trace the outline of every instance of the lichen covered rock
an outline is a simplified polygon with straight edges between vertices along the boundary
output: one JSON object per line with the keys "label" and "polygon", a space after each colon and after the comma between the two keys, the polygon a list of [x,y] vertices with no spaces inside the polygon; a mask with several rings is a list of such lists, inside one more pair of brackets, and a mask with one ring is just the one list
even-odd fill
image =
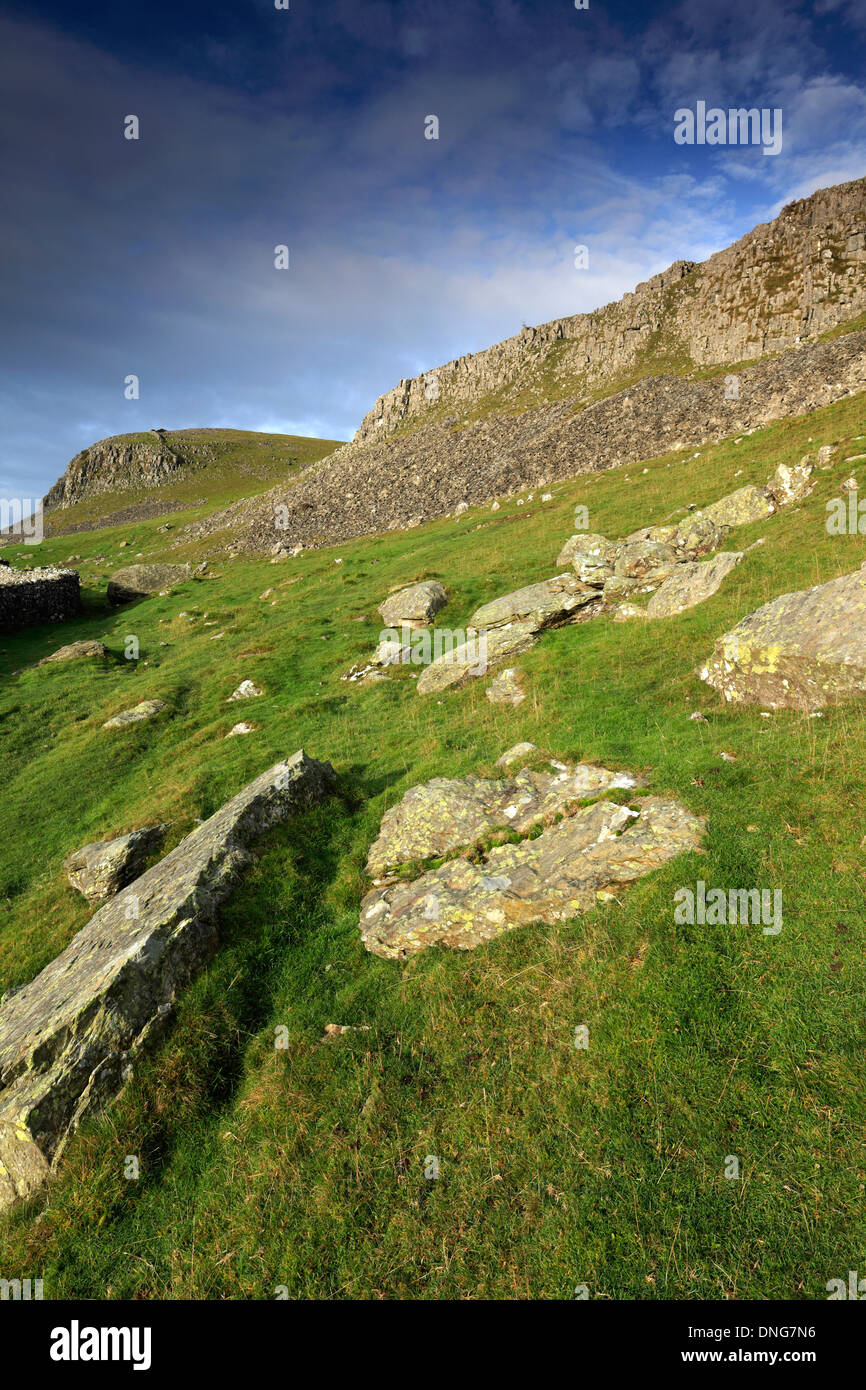
{"label": "lichen covered rock", "polygon": [[438,611],[447,603],[448,595],[446,588],[437,581],[425,581],[402,589],[391,595],[379,605],[378,611],[387,627],[398,627],[404,624],[415,626],[430,624]]}
{"label": "lichen covered rock", "polygon": [[717,591],[726,577],[743,557],[741,552],[721,552],[708,560],[684,563],[678,566],[651,597],[646,610],[646,616],[652,620],[671,616],[702,603]]}
{"label": "lichen covered rock", "polygon": [[134,1055],[161,1032],[169,1020],[178,991],[194,977],[214,949],[217,937],[216,909],[249,859],[248,844],[272,826],[326,796],[335,784],[334,769],[299,752],[258,777],[160,861],[100,908],[64,951],[31,982],[7,996],[0,1007],[0,1208],[35,1193],[81,1119],[106,1103],[122,1087]]}
{"label": "lichen covered rock", "polygon": [[866,567],[808,590],[782,595],[753,612],[718,640],[708,663],[697,673],[732,703],[758,703],[768,709],[787,707],[813,712],[866,692]]}

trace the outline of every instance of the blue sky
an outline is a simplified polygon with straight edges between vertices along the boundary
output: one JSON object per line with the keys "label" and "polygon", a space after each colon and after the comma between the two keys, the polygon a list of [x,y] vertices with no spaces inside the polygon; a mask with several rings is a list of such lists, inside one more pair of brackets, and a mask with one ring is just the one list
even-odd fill
{"label": "blue sky", "polygon": [[[377,396],[404,378],[543,321],[603,305],[679,257],[702,259],[773,215],[790,199],[866,173],[866,0],[740,0],[667,4],[558,0],[291,0],[290,10],[276,10],[272,0],[71,5],[44,1],[0,8],[0,93],[4,197],[0,233],[2,339],[0,488],[6,496],[41,496],[79,449],[105,435],[150,427],[229,426],[349,438]],[[708,105],[782,108],[784,141],[777,158],[756,147],[681,146],[673,142],[674,111],[703,99]],[[123,139],[124,116],[139,116],[140,140]],[[289,270],[274,269],[274,246],[290,248]],[[140,399],[124,399],[124,378],[139,376]],[[576,244],[589,246],[589,269],[574,268]],[[425,116],[439,118],[439,140],[424,139]]]}

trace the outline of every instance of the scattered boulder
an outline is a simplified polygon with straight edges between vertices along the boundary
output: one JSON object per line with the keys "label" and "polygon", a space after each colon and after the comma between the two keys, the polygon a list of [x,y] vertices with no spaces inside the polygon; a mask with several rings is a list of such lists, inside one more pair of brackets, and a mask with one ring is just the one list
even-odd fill
{"label": "scattered boulder", "polygon": [[109,580],[107,594],[109,602],[119,604],[174,588],[191,577],[191,567],[187,564],[166,564],[132,565],[117,571]]}
{"label": "scattered boulder", "polygon": [[250,679],[245,679],[240,684],[227,699],[227,703],[239,700],[258,697],[263,694],[262,690]]}
{"label": "scattered boulder", "polygon": [[653,797],[640,800],[638,810],[606,800],[581,809],[533,839],[494,847],[478,863],[464,858],[454,859],[410,882],[402,881],[374,888],[362,901],[360,922],[365,948],[383,957],[402,960],[433,944],[467,951],[511,929],[534,922],[556,923],[589,910],[615,886],[635,880],[680,854],[701,847],[706,822],[676,802]]}
{"label": "scattered boulder", "polygon": [[523,741],[513,746],[504,752],[496,761],[496,766],[507,767],[513,762],[530,755],[538,751],[537,746],[527,741]]}
{"label": "scattered boulder", "polygon": [[807,456],[799,464],[792,466],[780,464],[766,488],[767,497],[778,507],[787,505],[800,500],[813,490],[814,484],[811,479],[815,467]]}
{"label": "scattered boulder", "polygon": [[52,663],[87,658],[108,658],[111,654],[102,642],[94,640],[81,640],[64,646],[35,664],[40,667]]}
{"label": "scattered boulder", "polygon": [[114,895],[140,873],[146,860],[159,846],[164,838],[167,826],[161,824],[140,829],[116,838],[88,844],[72,853],[63,863],[70,884],[91,902],[101,902]]}
{"label": "scattered boulder", "polygon": [[402,589],[386,598],[378,607],[378,611],[387,627],[414,626],[426,626],[430,624],[437,613],[448,601],[447,589],[437,581],[425,581]]}
{"label": "scattered boulder", "polygon": [[[383,816],[378,837],[368,853],[367,872],[373,877],[405,863],[437,857],[473,844],[497,827],[524,833],[578,802],[617,789],[632,789],[642,784],[635,776],[590,764],[561,765],[553,772],[523,769],[512,778],[494,780],[469,777],[458,779],[436,778],[412,788]],[[532,749],[532,745],[519,745],[508,754],[513,760]]]}
{"label": "scattered boulder", "polygon": [[508,704],[515,707],[521,703],[526,697],[525,693],[520,684],[520,678],[521,674],[518,668],[510,667],[504,669],[494,677],[486,692],[487,700],[494,704]]}
{"label": "scattered boulder", "polygon": [[116,728],[150,719],[156,716],[168,707],[165,701],[150,699],[141,702],[136,706],[113,717],[103,724],[102,728]]}
{"label": "scattered boulder", "polygon": [[651,597],[647,606],[646,615],[649,619],[657,619],[671,616],[702,603],[717,591],[725,578],[743,557],[742,552],[721,552],[708,560],[684,563],[676,567],[674,571]]}
{"label": "scattered boulder", "polygon": [[5,998],[0,1008],[0,1209],[35,1194],[62,1153],[69,1136],[84,1117],[104,1106],[121,1088],[136,1054],[160,1035],[170,1019],[176,996],[195,976],[212,953],[218,934],[215,911],[250,858],[249,843],[274,825],[287,820],[331,793],[336,779],[332,768],[299,752],[254,780],[160,861],[101,907],[61,954],[28,984]]}
{"label": "scattered boulder", "polygon": [[706,666],[697,674],[732,703],[758,703],[766,710],[788,707],[811,713],[866,692],[866,567],[810,589],[782,595],[755,611],[719,639]]}
{"label": "scattered boulder", "polygon": [[249,734],[256,731],[258,726],[252,723],[245,721],[240,721],[234,725],[226,736],[227,738],[230,737]]}

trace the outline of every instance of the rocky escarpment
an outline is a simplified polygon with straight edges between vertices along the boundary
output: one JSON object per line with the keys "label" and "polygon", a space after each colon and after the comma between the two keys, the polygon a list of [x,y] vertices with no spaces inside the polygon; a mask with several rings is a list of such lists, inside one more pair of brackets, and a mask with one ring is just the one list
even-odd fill
{"label": "rocky escarpment", "polygon": [[773,222],[762,224],[700,265],[681,260],[619,300],[598,310],[523,329],[521,333],[483,351],[464,356],[400,384],[379,398],[355,434],[357,443],[371,443],[438,413],[469,409],[485,396],[500,394],[505,405],[544,375],[548,390],[564,386],[575,395],[603,386],[622,374],[633,374],[651,357],[667,356],[697,367],[757,359],[823,333],[866,309],[866,178],[823,190],[787,206]]}
{"label": "rocky escarpment", "polygon": [[308,469],[293,482],[216,513],[182,533],[184,539],[230,528],[233,547],[261,551],[277,543],[316,546],[410,525],[454,512],[463,503],[478,505],[520,490],[658,455],[679,447],[697,445],[815,410],[842,397],[866,389],[866,332],[851,332],[829,343],[804,345],[738,372],[734,397],[724,375],[708,378],[652,377],[583,409],[568,401],[514,415],[501,413],[456,429],[453,421],[434,421],[403,437],[369,448],[348,447]]}
{"label": "rocky escarpment", "polygon": [[116,435],[104,439],[81,451],[73,458],[62,476],[42,499],[45,510],[71,507],[86,497],[103,493],[142,488],[147,489],[159,487],[185,467],[185,461],[179,451],[162,432]]}
{"label": "rocky escarpment", "polygon": [[103,906],[63,952],[30,983],[7,995],[0,1006],[0,1208],[33,1194],[44,1181],[79,1122],[113,1096],[131,1073],[131,1058],[163,1030],[171,1016],[177,992],[194,977],[213,950],[217,938],[216,909],[250,856],[248,846],[255,837],[328,795],[336,782],[332,767],[300,752],[259,776],[161,860]]}

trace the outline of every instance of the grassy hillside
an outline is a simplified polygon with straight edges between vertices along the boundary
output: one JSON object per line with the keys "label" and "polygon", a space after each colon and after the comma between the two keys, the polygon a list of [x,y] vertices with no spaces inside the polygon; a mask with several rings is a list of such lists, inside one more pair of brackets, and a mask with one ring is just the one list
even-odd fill
{"label": "grassy hillside", "polygon": [[[189,465],[182,474],[158,487],[133,487],[88,497],[72,506],[46,512],[45,522],[47,533],[75,531],[83,524],[90,526],[134,507],[144,516],[157,505],[164,517],[206,501],[213,508],[259,493],[285,478],[286,474],[314,462],[332,452],[342,442],[317,438],[228,429],[185,429],[166,432],[166,441]],[[131,443],[152,444],[154,438],[146,433],[116,437]]]}
{"label": "grassy hillside", "polygon": [[[730,536],[730,549],[766,536],[707,604],[662,623],[616,625],[606,620],[547,633],[521,662],[530,696],[517,711],[486,701],[485,682],[422,701],[407,667],[390,682],[359,689],[338,676],[372,649],[381,626],[375,607],[393,585],[439,577],[452,595],[438,624],[461,628],[477,604],[552,573],[576,503],[588,506],[591,529],[617,536],[755,481],[825,442],[843,441],[838,458],[864,451],[866,396],[743,438],[555,486],[553,502],[506,505],[273,564],[238,558],[174,594],[113,611],[104,603],[106,563],[85,559],[86,609],[80,621],[0,639],[0,733],[5,783],[0,805],[0,991],[26,981],[64,947],[90,914],[61,871],[64,856],[87,841],[159,819],[172,821],[168,848],[260,771],[301,746],[336,766],[341,797],[274,833],[221,915],[222,948],[180,1003],[176,1025],[107,1116],[87,1124],[70,1145],[46,1204],[0,1219],[0,1270],[45,1278],[45,1298],[272,1298],[280,1285],[296,1298],[570,1298],[580,1283],[601,1299],[824,1299],[827,1280],[866,1265],[863,1000],[866,983],[863,836],[866,748],[864,705],[854,703],[818,718],[727,709],[693,674],[719,634],[768,598],[852,571],[866,556],[863,538],[827,536],[824,507],[850,469],[838,462],[802,504]],[[562,758],[592,759],[646,773],[650,785],[709,817],[707,853],[678,860],[580,920],[519,930],[469,954],[430,950],[399,966],[365,953],[357,926],[365,857],[383,812],[411,785],[436,775],[492,774],[499,753],[524,738]],[[675,926],[672,893],[700,877],[710,886],[782,888],[785,928],[774,938],[751,926]],[[153,522],[74,537],[78,554],[186,557]],[[76,637],[103,638],[117,660],[20,670]],[[107,717],[149,696],[168,700],[172,714],[123,731],[102,730]],[[54,562],[70,555],[69,538],[7,555]],[[247,676],[264,686],[264,698],[227,706],[225,697]],[[369,1029],[322,1041],[330,1021]],[[260,726],[249,737],[223,738],[241,717]],[[139,637],[140,661],[122,659],[127,635]],[[128,1154],[141,1158],[140,1180],[123,1178]],[[440,1180],[424,1180],[426,1156],[440,1158]],[[590,1049],[574,1049],[576,1025],[589,1026]],[[740,1181],[723,1177],[729,1154],[740,1157]],[[289,1050],[274,1050],[276,1026],[289,1027]]]}

